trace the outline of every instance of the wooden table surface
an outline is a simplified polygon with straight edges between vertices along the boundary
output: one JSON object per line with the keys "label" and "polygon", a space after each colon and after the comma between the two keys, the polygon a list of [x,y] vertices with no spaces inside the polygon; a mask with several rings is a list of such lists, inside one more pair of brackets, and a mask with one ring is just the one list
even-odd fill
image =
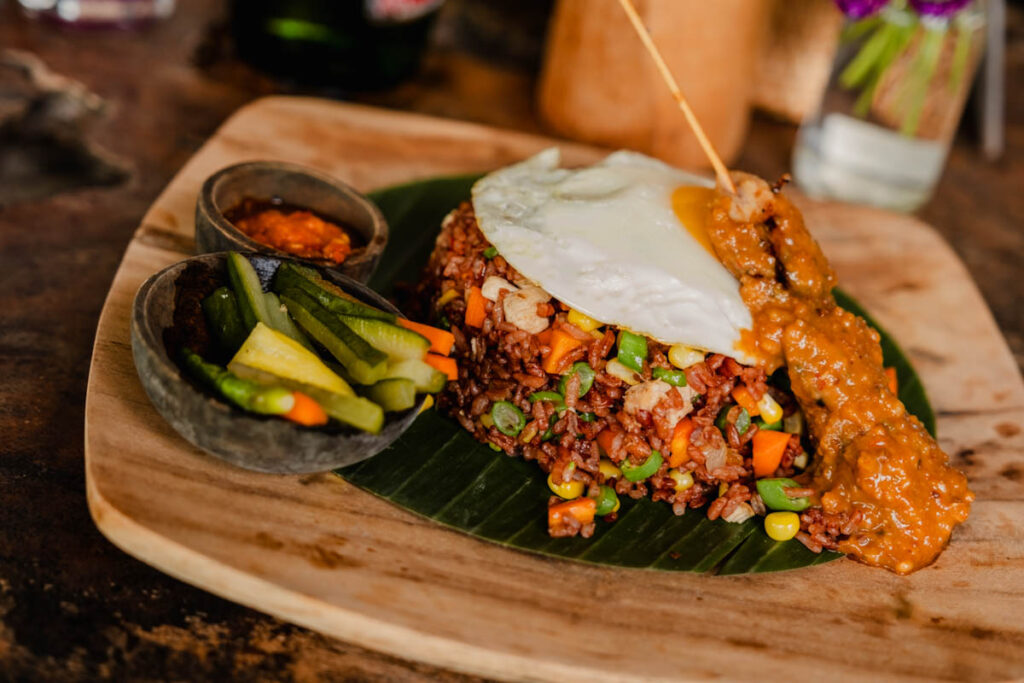
{"label": "wooden table surface", "polygon": [[[118,261],[140,217],[172,175],[233,110],[257,96],[274,92],[273,84],[228,60],[197,67],[196,51],[208,40],[207,27],[224,15],[221,3],[181,0],[175,18],[143,34],[64,33],[24,20],[10,1],[0,1],[0,45],[35,52],[57,72],[81,81],[108,101],[110,114],[93,130],[93,140],[132,166],[130,180],[114,187],[85,189],[0,208],[0,519],[0,678],[43,679],[313,680],[318,679],[455,680],[467,677],[357,648],[229,603],[176,581],[117,551],[94,527],[86,509],[82,463],[83,403],[88,363],[97,317]],[[1008,92],[1007,156],[990,165],[980,160],[969,128],[961,132],[935,199],[920,214],[942,232],[966,263],[995,314],[1020,364],[1024,365],[1024,312],[1021,279],[1024,269],[1024,93],[1012,86]],[[394,92],[361,100],[533,131],[540,129],[530,107],[530,74],[494,66],[447,49],[431,53],[424,75]],[[794,128],[758,119],[738,166],[772,178],[787,169]],[[1008,82],[1024,82],[1024,10],[1011,9]]]}

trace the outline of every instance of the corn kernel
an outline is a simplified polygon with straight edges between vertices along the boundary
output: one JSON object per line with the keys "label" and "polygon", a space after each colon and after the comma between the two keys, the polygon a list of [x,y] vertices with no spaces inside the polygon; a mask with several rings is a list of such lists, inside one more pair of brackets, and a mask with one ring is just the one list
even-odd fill
{"label": "corn kernel", "polygon": [[726,482],[721,482],[719,488],[719,497],[724,496],[729,489],[730,488],[729,484],[725,483]]}
{"label": "corn kernel", "polygon": [[668,471],[668,476],[673,480],[676,493],[685,491],[692,487],[694,483],[693,476],[689,471],[683,472],[677,469],[673,469]]}
{"label": "corn kernel", "polygon": [[567,315],[567,321],[584,332],[590,332],[600,327],[602,323],[574,309],[570,309]]}
{"label": "corn kernel", "polygon": [[591,330],[589,333],[595,340],[600,341],[604,339],[604,333],[599,330]]}
{"label": "corn kernel", "polygon": [[786,541],[794,538],[800,529],[800,520],[797,513],[788,511],[782,512],[769,513],[765,518],[764,524],[765,530],[769,537],[776,541]]}
{"label": "corn kernel", "polygon": [[420,410],[420,413],[430,409],[434,404],[434,400],[433,395],[428,394],[425,398],[422,406]]}
{"label": "corn kernel", "polygon": [[783,415],[783,408],[771,397],[769,393],[765,392],[757,405],[760,415],[765,423],[773,423],[782,419]]}
{"label": "corn kernel", "polygon": [[606,480],[614,478],[619,479],[623,478],[621,469],[608,459],[602,458],[599,462],[599,470]]}
{"label": "corn kernel", "polygon": [[705,355],[703,351],[681,344],[676,344],[669,348],[668,358],[673,365],[680,369],[685,369],[704,360]]}
{"label": "corn kernel", "polygon": [[550,490],[556,495],[564,499],[569,500],[575,499],[581,496],[583,492],[584,486],[583,482],[576,480],[570,480],[569,482],[559,483],[554,482],[550,473],[547,480]]}
{"label": "corn kernel", "polygon": [[495,425],[493,419],[489,413],[482,413],[479,418],[480,423],[486,428],[489,429]]}

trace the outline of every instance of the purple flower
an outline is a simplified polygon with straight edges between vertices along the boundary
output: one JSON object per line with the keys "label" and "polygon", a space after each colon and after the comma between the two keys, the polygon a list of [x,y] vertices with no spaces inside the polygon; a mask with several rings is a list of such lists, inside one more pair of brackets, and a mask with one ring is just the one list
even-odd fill
{"label": "purple flower", "polygon": [[874,14],[881,10],[890,0],[835,0],[836,4],[842,12],[852,19],[861,19]]}
{"label": "purple flower", "polygon": [[965,7],[972,0],[910,0],[911,7],[917,12],[922,15],[946,18],[950,17]]}

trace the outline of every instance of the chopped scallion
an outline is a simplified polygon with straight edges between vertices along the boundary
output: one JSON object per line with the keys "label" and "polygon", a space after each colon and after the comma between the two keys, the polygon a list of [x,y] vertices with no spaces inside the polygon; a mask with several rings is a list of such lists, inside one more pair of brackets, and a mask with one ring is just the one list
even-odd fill
{"label": "chopped scallion", "polygon": [[671,385],[678,387],[683,387],[687,386],[686,374],[681,370],[671,370],[659,367],[655,367],[652,371],[652,375],[655,379],[659,379]]}
{"label": "chopped scallion", "polygon": [[587,362],[583,361],[578,361],[572,365],[567,373],[562,376],[559,385],[559,390],[562,396],[565,395],[567,383],[574,373],[580,377],[580,386],[578,396],[581,398],[586,395],[591,388],[595,378],[595,372]]}
{"label": "chopped scallion", "polygon": [[525,417],[521,410],[513,404],[507,401],[498,401],[492,407],[490,415],[495,427],[505,435],[514,437],[518,435],[524,427],[526,422]]}
{"label": "chopped scallion", "polygon": [[620,464],[620,468],[625,478],[632,482],[636,482],[644,480],[656,473],[660,467],[663,461],[661,454],[656,450],[652,450],[647,460],[643,463],[639,465],[634,465],[627,459]]}
{"label": "chopped scallion", "polygon": [[644,363],[648,354],[647,341],[645,337],[633,333],[626,330],[621,330],[619,334],[617,345],[617,357],[618,361],[627,367],[637,372],[642,372]]}

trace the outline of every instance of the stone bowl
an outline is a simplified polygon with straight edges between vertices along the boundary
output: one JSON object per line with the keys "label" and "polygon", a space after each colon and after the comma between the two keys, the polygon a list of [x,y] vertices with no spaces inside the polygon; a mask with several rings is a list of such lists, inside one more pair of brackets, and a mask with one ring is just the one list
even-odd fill
{"label": "stone bowl", "polygon": [[[183,438],[210,454],[234,465],[261,472],[297,474],[329,471],[368,459],[388,446],[416,419],[426,397],[421,394],[414,408],[398,413],[385,413],[385,422],[380,434],[373,435],[345,427],[305,428],[279,418],[267,418],[241,411],[194,384],[169,357],[163,339],[164,331],[172,326],[178,278],[189,264],[200,263],[208,266],[227,283],[226,253],[198,255],[170,266],[149,278],[139,289],[134,300],[131,321],[132,352],[139,378],[156,409]],[[321,269],[321,274],[350,294],[371,305],[401,315],[393,305],[364,285],[348,277],[327,269]],[[257,254],[247,254],[266,288],[283,259]]]}
{"label": "stone bowl", "polygon": [[[360,282],[365,282],[373,273],[387,243],[388,227],[385,219],[374,203],[350,186],[321,172],[294,164],[271,161],[252,161],[229,166],[212,175],[204,182],[197,199],[195,222],[196,249],[200,253],[227,251],[252,251],[339,271]],[[239,230],[224,215],[246,198],[252,198],[262,201],[280,200],[288,204],[306,208],[322,216],[345,224],[361,237],[364,245],[354,250],[340,265],[328,260],[300,258],[255,241]]]}

